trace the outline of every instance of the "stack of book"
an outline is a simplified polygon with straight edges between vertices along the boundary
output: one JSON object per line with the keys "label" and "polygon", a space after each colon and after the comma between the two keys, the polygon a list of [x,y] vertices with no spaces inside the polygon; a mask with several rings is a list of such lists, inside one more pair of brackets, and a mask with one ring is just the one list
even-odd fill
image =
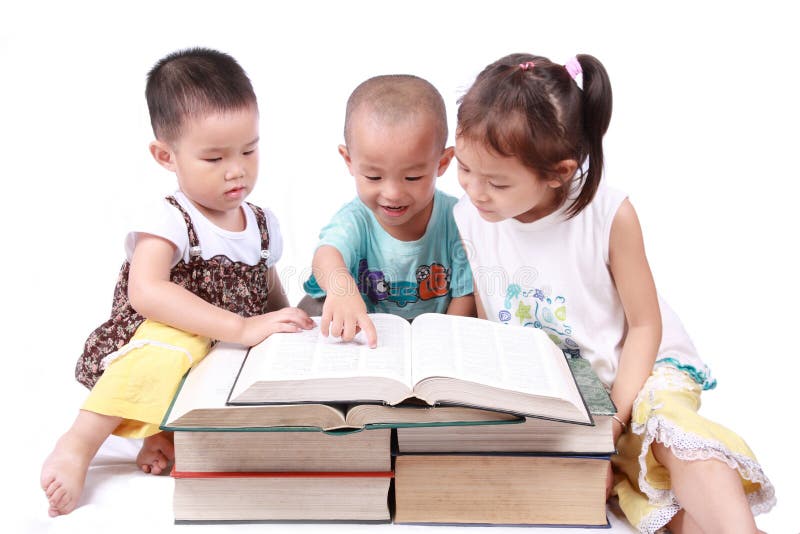
{"label": "stack of book", "polygon": [[478,427],[397,428],[397,455],[395,463],[395,523],[493,524],[581,526],[607,526],[605,499],[606,479],[610,456],[614,451],[611,416],[617,411],[586,359],[575,358],[568,361],[594,420],[594,426],[530,417],[520,424]]}
{"label": "stack of book", "polygon": [[[577,524],[605,524],[605,476],[611,449],[611,403],[600,385],[608,407],[587,409],[588,382],[568,364],[562,352],[538,329],[508,327],[476,319],[433,314],[420,315],[412,324],[394,315],[372,314],[381,345],[372,350],[362,341],[343,343],[321,337],[316,329],[294,334],[276,334],[251,349],[220,344],[187,375],[161,427],[175,432],[175,516],[177,522],[200,521],[317,520],[389,521],[390,477],[395,476],[396,521],[414,523]],[[395,427],[399,451],[392,471],[391,432]]]}
{"label": "stack of book", "polygon": [[392,473],[386,458],[390,429],[361,432],[338,437],[318,432],[177,432],[175,441],[176,461],[172,475],[175,480],[173,508],[176,522],[259,521],[335,521],[388,522],[390,518],[387,499]]}
{"label": "stack of book", "polygon": [[354,432],[342,408],[315,404],[280,406],[228,406],[225,402],[245,354],[241,349],[228,345],[219,345],[186,376],[162,425],[162,429],[174,431],[175,461],[172,473],[175,484],[173,506],[176,523],[239,521],[334,521],[389,522],[388,496],[392,474],[390,460],[391,431],[388,427]]}

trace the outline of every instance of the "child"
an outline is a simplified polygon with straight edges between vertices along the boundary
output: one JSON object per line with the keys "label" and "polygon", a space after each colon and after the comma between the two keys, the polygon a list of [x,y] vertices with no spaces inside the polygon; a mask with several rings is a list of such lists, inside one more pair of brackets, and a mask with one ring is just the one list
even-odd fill
{"label": "child", "polygon": [[145,439],[136,462],[144,472],[160,474],[174,457],[170,436],[159,432],[159,425],[183,373],[206,355],[214,339],[252,346],[275,332],[291,332],[314,325],[305,313],[289,307],[274,266],[282,251],[281,231],[272,213],[243,202],[256,183],[258,163],[258,110],[256,98],[247,75],[232,57],[211,49],[191,49],[173,53],[159,61],[148,75],[146,94],[155,140],[150,145],[150,152],[160,165],[176,174],[179,190],[165,200],[126,237],[127,260],[122,267],[115,292],[111,318],[91,334],[76,368],[76,378],[92,390],[72,426],[59,440],[42,468],[41,483],[49,502],[51,516],[66,514],[76,508],[90,461],[109,434]]}
{"label": "child", "polygon": [[459,104],[455,154],[459,169],[459,181],[467,194],[453,210],[462,238],[475,249],[469,260],[475,276],[478,316],[505,323],[542,328],[571,357],[586,357],[609,389],[618,411],[614,422],[619,454],[612,458],[616,474],[614,490],[629,521],[643,532],[653,532],[666,525],[675,532],[756,532],[753,514],[769,510],[774,503],[774,489],[746,444],[734,433],[698,415],[700,391],[715,385],[675,315],[658,297],[645,255],[640,226],[634,209],[623,193],[600,185],[603,162],[602,139],[611,118],[611,89],[605,69],[593,56],[581,55],[562,66],[541,57],[515,53],[485,67]]}
{"label": "child", "polygon": [[438,91],[427,81],[411,75],[387,75],[370,78],[354,90],[347,103],[344,132],[345,144],[339,146],[339,151],[356,183],[357,198],[342,208],[321,232],[319,244],[313,259],[313,274],[303,287],[309,295],[298,305],[316,316],[320,309],[312,301],[326,296],[321,312],[321,333],[350,340],[359,329],[364,331],[370,346],[376,346],[376,332],[367,312],[391,313],[410,319],[426,311],[474,316],[471,275],[452,214],[456,199],[437,190],[434,183],[446,170],[453,156],[453,147],[446,147],[448,131],[444,101]]}

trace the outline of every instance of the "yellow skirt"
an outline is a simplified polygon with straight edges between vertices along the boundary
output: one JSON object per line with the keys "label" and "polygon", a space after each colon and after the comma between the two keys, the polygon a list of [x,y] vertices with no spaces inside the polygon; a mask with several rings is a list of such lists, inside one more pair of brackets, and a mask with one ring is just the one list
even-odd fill
{"label": "yellow skirt", "polygon": [[774,489],[749,447],[740,437],[726,428],[699,415],[701,386],[686,373],[668,365],[656,366],[634,403],[631,423],[617,443],[618,454],[612,457],[615,474],[614,493],[618,496],[620,507],[632,525],[645,533],[657,532],[681,509],[672,490],[668,470],[657,462],[650,447],[654,440],[669,448],[674,455],[683,460],[718,459],[738,471],[753,514],[767,512],[775,504]]}
{"label": "yellow skirt", "polygon": [[142,438],[158,433],[159,427],[176,391],[181,379],[188,370],[206,356],[212,344],[208,338],[188,333],[154,321],[146,320],[139,327],[129,343],[104,359],[105,370],[89,395],[81,409],[101,414],[124,418],[113,434],[130,438]]}

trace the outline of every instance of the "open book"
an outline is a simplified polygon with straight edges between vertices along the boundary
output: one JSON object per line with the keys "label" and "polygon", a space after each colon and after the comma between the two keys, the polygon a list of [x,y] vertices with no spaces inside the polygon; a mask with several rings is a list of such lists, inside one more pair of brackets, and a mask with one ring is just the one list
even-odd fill
{"label": "open book", "polygon": [[424,314],[417,317],[411,326],[405,319],[390,314],[370,314],[378,332],[379,346],[370,350],[360,333],[353,342],[346,343],[321,336],[318,329],[289,334],[274,334],[258,345],[251,348],[231,391],[227,404],[238,405],[305,403],[382,403],[393,406],[416,398],[431,406],[463,406],[590,425],[592,420],[562,351],[539,329],[509,326],[478,319],[438,314]]}
{"label": "open book", "polygon": [[220,343],[184,377],[160,428],[170,431],[232,430],[230,431],[301,429],[330,431],[335,430],[411,425],[440,425],[517,423],[521,420],[513,415],[465,407],[437,407],[406,405],[395,407],[378,404],[293,404],[246,406],[232,406],[225,404],[248,351],[247,347],[226,343]]}

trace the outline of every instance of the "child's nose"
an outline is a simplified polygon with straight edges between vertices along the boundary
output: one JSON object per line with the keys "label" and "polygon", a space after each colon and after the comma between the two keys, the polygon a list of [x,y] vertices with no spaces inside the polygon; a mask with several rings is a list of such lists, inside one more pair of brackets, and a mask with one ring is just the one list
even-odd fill
{"label": "child's nose", "polygon": [[245,171],[243,166],[239,164],[233,164],[226,170],[225,177],[226,180],[233,180],[241,178],[245,175]]}
{"label": "child's nose", "polygon": [[463,187],[470,197],[475,200],[486,200],[487,197],[486,192],[487,186],[480,180],[474,179],[466,180],[466,181],[463,185]]}
{"label": "child's nose", "polygon": [[402,184],[397,182],[394,180],[387,180],[384,185],[383,194],[387,199],[400,199],[404,194],[404,188]]}

